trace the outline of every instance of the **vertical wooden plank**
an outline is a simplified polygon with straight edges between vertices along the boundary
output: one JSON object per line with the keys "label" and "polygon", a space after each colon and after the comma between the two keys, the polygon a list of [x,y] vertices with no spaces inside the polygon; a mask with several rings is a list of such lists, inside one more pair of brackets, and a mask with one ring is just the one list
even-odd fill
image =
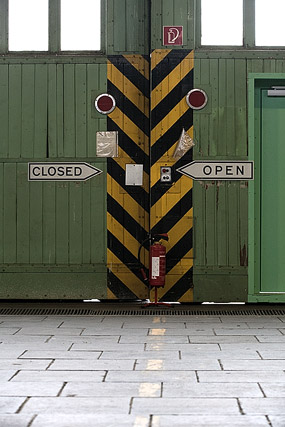
{"label": "vertical wooden plank", "polygon": [[218,68],[219,70],[218,60],[216,59],[209,60],[210,64],[210,73],[211,95],[212,99],[211,102],[212,112],[209,117],[209,156],[217,156],[218,146],[219,134],[218,130],[219,118],[219,112],[218,108],[219,98],[219,90],[218,85],[219,73]]}
{"label": "vertical wooden plank", "polygon": [[87,119],[87,142],[86,140],[87,148],[87,157],[96,157],[96,132],[98,119],[91,116],[94,109],[94,98],[96,97],[91,95],[98,90],[99,82],[99,78],[100,64],[87,64],[87,92],[89,99],[87,106],[87,112],[88,110]]}
{"label": "vertical wooden plank", "polygon": [[22,118],[21,114],[22,96],[22,87],[21,83],[22,77],[22,69],[21,65],[17,65],[11,64],[9,67],[9,105],[8,109],[9,119],[9,158],[19,158],[21,150],[21,140]]}
{"label": "vertical wooden plank", "polygon": [[[193,153],[194,159],[199,158],[202,152],[201,150],[200,139],[200,125],[201,119],[200,121],[201,116],[200,114],[196,114],[194,110],[193,117],[194,137],[195,143],[196,145],[194,146]],[[195,58],[194,61],[194,87],[200,87],[201,77],[201,60]]]}
{"label": "vertical wooden plank", "polygon": [[49,51],[52,52],[56,52],[60,51],[60,29],[61,25],[60,14],[60,0],[49,0]]}
{"label": "vertical wooden plank", "polygon": [[59,182],[56,186],[56,263],[58,264],[67,265],[69,261],[69,183],[65,182]]}
{"label": "vertical wooden plank", "polygon": [[285,61],[283,60],[276,60],[276,71],[277,73],[281,73],[285,71]]}
{"label": "vertical wooden plank", "polygon": [[228,230],[227,193],[226,183],[224,181],[216,182],[216,203],[217,217],[216,224],[217,236],[216,234],[217,243],[216,247],[217,251],[217,266],[228,266],[227,254],[228,256]]}
{"label": "vertical wooden plank", "polygon": [[17,220],[16,224],[17,230],[17,263],[24,264],[29,264],[30,234],[29,225],[30,223],[29,218],[30,214],[29,201],[29,183],[27,179],[27,164],[17,163]]}
{"label": "vertical wooden plank", "polygon": [[51,145],[50,144],[50,140],[47,141],[48,114],[47,111],[47,67],[49,67],[45,64],[35,64],[35,102],[34,135],[34,146],[33,153],[35,158],[45,158],[49,154],[49,150],[47,150],[47,144]]}
{"label": "vertical wooden plank", "polygon": [[3,226],[4,230],[3,234],[4,250],[4,263],[16,263],[17,234],[16,224],[17,222],[17,207],[16,192],[17,194],[16,185],[16,163],[5,163],[4,166],[4,205]]}
{"label": "vertical wooden plank", "polygon": [[5,54],[8,50],[8,1],[10,0],[2,0],[0,3],[0,52]]}
{"label": "vertical wooden plank", "polygon": [[218,155],[226,155],[226,147],[227,143],[226,139],[227,135],[226,134],[227,112],[227,105],[226,82],[226,59],[220,59],[219,62],[219,119],[218,150]]}
{"label": "vertical wooden plank", "polygon": [[0,68],[0,125],[1,133],[0,156],[2,158],[7,158],[9,149],[8,147],[9,131],[9,117],[8,113],[9,109],[8,104],[9,106],[9,90],[8,65],[1,65]]}
{"label": "vertical wooden plank", "polygon": [[31,64],[26,64],[22,66],[22,104],[21,108],[22,112],[22,124],[21,122],[22,130],[21,157],[25,158],[29,158],[33,157],[34,137],[35,113],[35,78],[34,74],[35,70],[35,65]]}
{"label": "vertical wooden plank", "polygon": [[231,181],[228,184],[228,246],[228,258],[229,266],[238,266],[239,264],[239,213],[240,215],[239,208],[239,203],[238,199],[239,195],[239,183]]}
{"label": "vertical wooden plank", "polygon": [[258,72],[263,72],[263,60],[261,59],[253,59],[255,60],[251,60],[251,71],[249,72],[260,73]]}
{"label": "vertical wooden plank", "polygon": [[139,37],[143,37],[143,33],[139,35],[138,28],[138,24],[139,18],[138,14],[139,4],[138,4],[140,0],[125,0],[126,6],[126,28],[125,30],[127,35],[126,40],[126,45],[125,50],[129,52],[134,52],[139,50]]}
{"label": "vertical wooden plank", "polygon": [[239,240],[240,238],[239,245],[240,245],[239,250],[239,266],[248,266],[248,255],[247,251],[248,245],[248,182],[240,182],[239,201],[239,234],[240,232]]}
{"label": "vertical wooden plank", "polygon": [[172,0],[163,0],[162,2],[161,0],[162,6],[162,25],[165,26],[169,25],[173,25],[174,19],[174,1]]}
{"label": "vertical wooden plank", "polygon": [[30,239],[30,264],[39,264],[43,263],[43,225],[42,221],[43,217],[43,194],[42,190],[43,184],[40,182],[30,182],[30,215],[29,219]]}
{"label": "vertical wooden plank", "polygon": [[235,153],[237,157],[247,155],[247,83],[246,64],[246,60],[242,59],[236,59],[235,62],[235,120],[236,149],[236,153]]}
{"label": "vertical wooden plank", "polygon": [[87,81],[86,64],[75,64],[75,107],[76,115],[75,121],[76,143],[76,157],[86,157],[87,153],[87,143],[86,139],[87,133],[86,127],[87,123],[87,92],[86,87]]}
{"label": "vertical wooden plank", "polygon": [[195,266],[205,266],[206,262],[205,260],[206,250],[205,221],[206,212],[205,203],[205,184],[201,181],[197,181],[199,182],[194,182],[194,191],[193,195],[194,205],[194,223],[193,227],[194,233],[194,254]]}
{"label": "vertical wooden plank", "polygon": [[[209,147],[210,143],[209,138],[209,115],[205,114],[204,115],[202,111],[198,114],[200,114],[200,142],[201,152],[203,156],[208,156],[209,154]],[[209,84],[210,74],[210,65],[209,67],[210,61],[207,59],[201,59],[200,66],[200,84],[202,88],[204,84]]]}
{"label": "vertical wooden plank", "polygon": [[82,264],[82,183],[71,182],[69,188],[69,245],[69,260],[70,264]]}
{"label": "vertical wooden plank", "polygon": [[151,48],[154,49],[160,49],[162,46],[162,32],[161,30],[163,25],[162,20],[162,3],[161,1],[157,1],[155,2],[151,2],[151,17],[152,21],[151,36]]}
{"label": "vertical wooden plank", "polygon": [[91,264],[91,237],[90,239],[91,233],[91,199],[90,180],[83,183],[82,188],[82,264]]}
{"label": "vertical wooden plank", "polygon": [[57,152],[57,125],[58,121],[57,114],[57,64],[48,64],[48,85],[47,104],[48,102],[47,111],[47,119],[48,145],[46,151],[47,151],[44,157],[47,155],[51,158],[57,157],[58,153]]}
{"label": "vertical wooden plank", "polygon": [[55,182],[47,182],[43,184],[43,264],[55,264],[55,238],[56,234],[55,221]]}
{"label": "vertical wooden plank", "polygon": [[114,51],[117,52],[122,52],[126,50],[126,1],[124,0],[113,0],[114,4],[114,15],[113,19],[114,31]]}
{"label": "vertical wooden plank", "polygon": [[235,155],[237,140],[236,142],[235,127],[235,99],[234,86],[233,82],[235,81],[234,64],[234,60],[229,58],[226,62],[226,76],[227,110],[226,135],[226,154],[229,156],[233,156]]}
{"label": "vertical wooden plank", "polygon": [[[109,0],[108,3],[108,7],[105,7],[105,10],[107,10],[107,28],[106,28],[108,36],[105,40],[107,41],[107,55],[115,54],[114,53],[114,0]],[[103,27],[101,31],[104,31]]]}
{"label": "vertical wooden plank", "polygon": [[[205,196],[206,200],[205,207],[205,225],[206,247],[206,266],[212,266],[216,265],[216,191],[215,182],[205,181]],[[195,204],[194,207],[195,210]]]}
{"label": "vertical wooden plank", "polygon": [[75,65],[71,64],[64,64],[64,89],[63,93],[64,99],[64,157],[76,157],[75,132]]}
{"label": "vertical wooden plank", "polygon": [[276,72],[275,61],[274,59],[267,59],[269,60],[264,60],[263,63],[264,72],[267,73],[272,73]]}
{"label": "vertical wooden plank", "polygon": [[106,236],[107,235],[106,228],[106,208],[107,210],[106,201],[106,172],[105,174],[106,167],[101,164],[96,164],[92,162],[91,164],[103,170],[103,173],[98,176],[90,181],[91,201],[91,237],[90,235],[91,243],[91,263],[106,263],[106,249],[107,245]]}
{"label": "vertical wooden plank", "polygon": [[64,101],[65,103],[64,96],[64,64],[58,64],[56,71],[57,82],[56,89],[56,125],[57,133],[56,131],[57,139],[57,151],[58,157],[64,157],[64,142],[65,144],[64,137]]}
{"label": "vertical wooden plank", "polygon": [[4,263],[4,163],[0,163],[0,263]]}

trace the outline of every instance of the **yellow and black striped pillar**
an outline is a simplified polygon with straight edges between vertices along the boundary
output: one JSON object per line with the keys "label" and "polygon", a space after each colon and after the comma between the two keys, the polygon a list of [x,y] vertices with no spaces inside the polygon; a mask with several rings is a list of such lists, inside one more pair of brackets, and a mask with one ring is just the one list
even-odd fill
{"label": "yellow and black striped pillar", "polygon": [[[151,165],[150,174],[150,226],[152,234],[161,233],[169,233],[169,242],[165,244],[167,249],[166,258],[167,271],[165,288],[160,288],[158,293],[160,301],[172,301],[189,302],[193,301],[193,220],[192,189],[193,183],[191,179],[176,172],[176,169],[192,160],[192,150],[188,151],[180,160],[174,159],[174,153],[183,129],[193,138],[193,112],[186,103],[185,96],[193,87],[194,52],[189,50],[163,50],[153,50],[151,57],[151,138],[150,161]],[[164,166],[171,166],[173,177],[172,185],[160,183],[160,169]]]}
{"label": "yellow and black striped pillar", "polygon": [[[108,57],[107,71],[108,87],[108,93],[114,96],[116,103],[116,108],[107,118],[107,130],[118,131],[119,154],[117,158],[108,158],[107,162],[107,224],[108,240],[107,244],[108,290],[108,299],[143,299],[148,298],[149,289],[143,281],[139,269],[139,264],[137,259],[140,243],[146,239],[149,231],[149,64],[148,59],[140,55],[117,55]],[[125,186],[125,172],[127,164],[143,164],[143,186]],[[148,266],[148,253],[147,243],[141,254],[141,260],[146,267]]]}

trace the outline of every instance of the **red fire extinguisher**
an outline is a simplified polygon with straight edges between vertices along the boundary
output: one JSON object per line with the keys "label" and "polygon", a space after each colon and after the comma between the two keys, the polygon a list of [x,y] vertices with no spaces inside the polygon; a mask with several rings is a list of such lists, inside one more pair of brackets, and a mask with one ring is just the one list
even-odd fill
{"label": "red fire extinguisher", "polygon": [[[141,265],[141,271],[144,281],[148,283],[150,288],[154,287],[155,291],[155,301],[143,306],[145,307],[153,305],[157,306],[160,305],[172,306],[165,303],[158,302],[158,297],[157,288],[165,286],[166,266],[166,250],[165,246],[160,243],[160,240],[164,240],[168,241],[168,236],[166,233],[160,234],[152,235],[146,240],[141,244],[138,255],[138,259]],[[140,259],[140,252],[142,248],[147,241],[151,242],[150,243],[149,252],[149,273],[148,278]]]}
{"label": "red fire extinguisher", "polygon": [[153,238],[153,242],[149,249],[149,285],[152,287],[165,287],[166,263],[166,247],[160,243],[160,240],[163,239],[168,241],[168,234],[162,234],[160,235],[155,235]]}

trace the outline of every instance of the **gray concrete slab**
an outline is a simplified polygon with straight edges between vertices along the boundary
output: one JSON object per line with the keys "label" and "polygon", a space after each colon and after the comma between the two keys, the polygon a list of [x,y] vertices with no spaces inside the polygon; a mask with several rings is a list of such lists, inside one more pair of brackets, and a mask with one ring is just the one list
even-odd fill
{"label": "gray concrete slab", "polygon": [[174,343],[170,343],[163,341],[156,341],[147,343],[146,344],[145,348],[148,352],[148,350],[152,351],[171,350],[197,350],[202,352],[203,353],[208,351],[219,350],[220,350],[218,343],[208,344],[195,344],[191,343],[183,344]]}
{"label": "gray concrete slab", "polygon": [[[17,335],[27,335],[31,335],[35,336],[39,335],[41,336],[43,335],[52,336],[50,335],[59,336],[65,335],[70,336],[80,336],[84,330],[83,328],[39,328],[32,326],[34,327],[24,327],[19,330],[18,329]],[[2,330],[0,330],[0,338],[1,336]]]}
{"label": "gray concrete slab", "polygon": [[15,381],[9,381],[11,382],[5,381],[7,382],[0,382],[0,396],[12,396],[16,397],[39,396],[57,396],[63,386],[63,382],[53,382],[45,383],[37,382],[35,385],[35,382],[24,382],[20,383]]}
{"label": "gray concrete slab", "polygon": [[262,335],[276,336],[274,335],[280,336],[282,335],[280,331],[278,329],[274,328],[268,329],[269,328],[264,328],[256,329],[258,328],[238,329],[229,329],[231,328],[226,329],[214,328],[214,331],[216,335],[229,335],[233,336],[248,335],[259,335],[264,336]]}
{"label": "gray concrete slab", "polygon": [[[175,361],[179,360],[180,356],[179,350],[171,351],[172,350],[166,351],[160,351],[159,354],[155,351],[133,350],[120,351],[118,350],[114,355],[114,351],[103,351],[101,357],[100,355],[100,360],[113,360],[115,356],[117,360],[120,359],[155,359],[159,356],[160,358],[168,360]],[[75,353],[74,351],[70,353]]]}
{"label": "gray concrete slab", "polygon": [[280,385],[273,383],[260,383],[260,385],[266,397],[285,397],[285,385]]}
{"label": "gray concrete slab", "polygon": [[264,382],[270,382],[281,383],[285,385],[285,374],[283,370],[269,371],[262,372],[258,371],[206,371],[208,372],[199,371],[197,372],[200,382],[216,382],[225,383],[229,382],[233,383]]}
{"label": "gray concrete slab", "polygon": [[13,335],[17,333],[20,329],[21,328],[13,327],[5,327],[4,325],[0,325],[0,341],[3,335]]}
{"label": "gray concrete slab", "polygon": [[221,363],[224,370],[237,371],[260,371],[285,370],[285,360],[228,360],[223,360],[221,357]]}
{"label": "gray concrete slab", "polygon": [[[95,360],[99,358],[103,353],[100,351],[70,351],[48,350],[28,350],[19,356],[20,359],[66,359],[70,360],[74,359]],[[1,351],[0,356],[1,358]]]}
{"label": "gray concrete slab", "polygon": [[283,350],[277,350],[271,349],[269,350],[260,350],[259,353],[262,359],[276,359],[285,360],[285,349]]}
{"label": "gray concrete slab", "polygon": [[[226,343],[230,344],[245,343],[252,343],[256,344],[257,340],[255,336],[234,336],[230,335],[222,336],[197,336],[191,335],[190,337],[189,335],[190,341],[190,343],[217,343],[222,344]],[[278,338],[282,337],[281,335],[280,337],[276,337]]]}
{"label": "gray concrete slab", "polygon": [[285,416],[280,416],[270,415],[268,418],[271,423],[272,427],[284,427],[285,425]]}
{"label": "gray concrete slab", "polygon": [[269,415],[273,414],[280,415],[285,415],[285,398],[279,397],[273,398],[240,398],[240,404],[243,411],[246,415],[256,414],[257,415],[262,414]]}
{"label": "gray concrete slab", "polygon": [[182,360],[174,361],[169,359],[165,360],[159,358],[151,359],[138,359],[135,366],[135,371],[159,371],[157,370],[166,371],[193,371],[201,369],[205,371],[221,370],[221,366],[217,360],[207,359],[203,360],[201,355],[201,359],[189,360]]}
{"label": "gray concrete slab", "polygon": [[121,383],[126,382],[158,382],[177,381],[179,382],[184,381],[197,383],[197,379],[194,371],[124,371],[111,371],[107,373],[105,380],[107,382],[117,382]]}
{"label": "gray concrete slab", "polygon": [[[211,427],[250,427],[248,426],[257,427],[269,427],[268,421],[265,416],[243,416],[227,415],[223,416],[219,415],[197,415],[155,415],[152,419],[152,427]],[[277,427],[285,427],[281,425]]]}
{"label": "gray concrete slab", "polygon": [[32,424],[31,423],[34,417],[30,415],[24,415],[12,414],[6,415],[0,414],[0,426],[7,427],[27,427]]}
{"label": "gray concrete slab", "polygon": [[115,397],[113,396],[122,397],[149,397],[147,398],[161,397],[162,389],[162,385],[160,382],[154,383],[134,383],[136,382],[121,383],[118,387],[118,383],[109,383],[105,382],[93,384],[92,382],[69,382],[64,388],[60,396],[75,397]]}
{"label": "gray concrete slab", "polygon": [[46,382],[61,382],[78,381],[82,381],[101,382],[106,375],[106,371],[84,371],[86,372],[72,370],[70,371],[20,371],[13,377],[11,381],[16,382],[33,382],[37,383]]}
{"label": "gray concrete slab", "polygon": [[88,351],[117,351],[140,350],[144,350],[146,344],[142,343],[124,344],[120,342],[121,343],[104,343],[103,341],[99,342],[87,343],[74,343],[71,348],[70,350],[73,351],[79,351],[77,350],[83,351],[87,350]]}
{"label": "gray concrete slab", "polygon": [[260,388],[257,383],[246,383],[248,384],[240,383],[235,384],[229,383],[223,383],[222,388],[220,383],[199,383],[195,384],[183,382],[178,383],[174,382],[167,382],[163,384],[163,397],[182,397],[180,398],[189,397],[195,398],[197,397],[201,398],[205,397],[212,398],[218,397],[219,398],[228,397],[226,398],[249,397],[264,397],[262,392]]}
{"label": "gray concrete slab", "polygon": [[21,406],[21,405],[25,402],[26,398],[20,397],[4,397],[0,396],[0,414],[12,414],[16,412]]}
{"label": "gray concrete slab", "polygon": [[[245,359],[246,360],[251,359],[260,360],[261,358],[257,351],[253,350],[249,350],[241,352],[239,352],[228,350],[206,351],[202,352],[201,350],[193,350],[191,345],[188,349],[184,348],[184,349],[180,351],[181,357],[182,360],[186,360],[199,359],[203,358],[204,359],[232,359],[241,360]],[[285,354],[284,357],[285,359]]]}
{"label": "gray concrete slab", "polygon": [[146,343],[156,343],[163,342],[161,343],[180,344],[188,344],[189,340],[187,335],[183,336],[178,336],[174,335],[165,336],[161,335],[157,336],[135,336],[137,335],[131,336],[121,336],[120,341],[121,344],[125,344]]}
{"label": "gray concrete slab", "polygon": [[197,414],[206,415],[206,414],[214,416],[219,415],[226,415],[231,414],[236,415],[240,415],[237,399],[233,399],[229,398],[225,399],[215,398],[164,398],[158,399],[138,398],[134,398],[131,408],[131,414],[145,414],[149,413],[154,415],[159,414],[169,414],[173,415],[188,414]]}
{"label": "gray concrete slab", "polygon": [[1,359],[0,368],[0,372],[1,370],[2,369],[7,370],[5,369],[24,370],[46,370],[52,361],[53,360],[39,360],[17,359]]}
{"label": "gray concrete slab", "polygon": [[[285,361],[285,317],[275,316],[154,316],[45,316],[40,318],[31,316],[6,316],[0,320],[0,337],[2,329],[9,333],[1,335],[4,343],[0,343],[0,398],[4,399],[0,413],[0,426],[9,427],[14,425],[27,427],[42,426],[112,426],[157,427],[186,425],[230,427],[235,426],[263,426],[284,427]],[[10,425],[6,417],[11,417]]]}
{"label": "gray concrete slab", "polygon": [[48,369],[50,371],[66,371],[71,370],[71,371],[75,370],[82,371],[100,371],[104,370],[119,371],[126,371],[134,369],[135,360],[78,360],[72,359],[74,360],[58,359],[60,360],[55,360],[52,364]]}
{"label": "gray concrete slab", "polygon": [[95,426],[102,427],[149,427],[150,423],[150,416],[142,416],[114,414],[107,414],[109,413],[101,414],[90,414],[80,413],[78,414],[69,415],[65,414],[55,415],[46,414],[42,415],[38,415],[33,422],[32,427],[91,427]]}
{"label": "gray concrete slab", "polygon": [[[33,397],[28,400],[21,410],[21,413],[25,414],[29,413],[33,414],[38,413],[68,414],[84,413],[82,414],[100,414],[104,413],[113,414],[111,413],[128,415],[130,407],[130,398],[120,397],[116,397],[79,397],[75,398],[71,397],[48,397],[44,398],[38,397]],[[1,398],[0,400],[0,411],[1,409]]]}

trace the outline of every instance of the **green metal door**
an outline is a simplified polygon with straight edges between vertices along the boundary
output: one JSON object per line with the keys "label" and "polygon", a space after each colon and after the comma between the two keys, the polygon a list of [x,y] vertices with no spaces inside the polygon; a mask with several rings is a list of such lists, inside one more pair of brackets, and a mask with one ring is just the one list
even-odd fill
{"label": "green metal door", "polygon": [[260,154],[261,158],[260,166],[261,170],[260,189],[260,209],[261,243],[260,253],[261,293],[285,293],[285,199],[284,195],[285,191],[285,97],[270,97],[267,90],[262,90],[261,127],[261,147]]}

